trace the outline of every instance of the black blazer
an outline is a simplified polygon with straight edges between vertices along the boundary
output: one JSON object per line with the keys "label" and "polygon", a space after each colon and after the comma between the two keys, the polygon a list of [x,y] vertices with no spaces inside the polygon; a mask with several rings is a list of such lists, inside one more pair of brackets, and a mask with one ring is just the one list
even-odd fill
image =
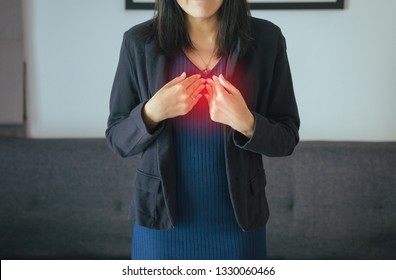
{"label": "black blazer", "polygon": [[[299,140],[298,130],[300,123],[286,51],[285,40],[279,28],[268,21],[251,18],[252,32],[254,39],[247,53],[240,58],[238,43],[228,57],[226,71],[223,75],[240,90],[255,118],[253,137],[249,139],[227,126],[224,130],[225,158],[230,197],[234,210],[236,219],[241,228],[246,231],[265,225],[269,216],[268,204],[265,193],[266,178],[261,155],[274,156],[286,156],[292,153]],[[129,217],[137,223],[150,228],[163,229],[172,228],[177,225],[176,200],[176,181],[174,151],[171,127],[167,121],[162,122],[154,132],[150,133],[143,122],[141,111],[146,101],[151,97],[166,83],[167,63],[168,57],[160,50],[157,40],[152,37],[145,36],[152,24],[151,20],[132,28],[124,34],[119,61],[110,98],[110,112],[106,137],[110,148],[121,157],[126,157],[141,153],[141,157],[135,175],[133,185],[133,197],[130,208]]]}

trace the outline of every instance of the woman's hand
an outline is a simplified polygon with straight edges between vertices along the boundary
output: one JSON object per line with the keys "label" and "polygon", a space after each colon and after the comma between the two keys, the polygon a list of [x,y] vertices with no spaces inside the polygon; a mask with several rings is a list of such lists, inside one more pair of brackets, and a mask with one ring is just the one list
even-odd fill
{"label": "woman's hand", "polygon": [[205,96],[208,100],[210,116],[213,121],[227,125],[249,138],[252,138],[254,127],[254,116],[248,108],[239,90],[224,78],[223,74],[218,77],[213,75],[213,80],[209,79],[207,81],[206,87],[208,92]]}
{"label": "woman's hand", "polygon": [[169,82],[160,89],[145,105],[143,111],[143,119],[150,130],[154,129],[157,124],[166,119],[175,117],[187,114],[196,104],[202,96],[200,93],[204,88],[205,79],[202,79],[200,75],[193,75],[186,78],[186,74],[184,71],[182,74]]}

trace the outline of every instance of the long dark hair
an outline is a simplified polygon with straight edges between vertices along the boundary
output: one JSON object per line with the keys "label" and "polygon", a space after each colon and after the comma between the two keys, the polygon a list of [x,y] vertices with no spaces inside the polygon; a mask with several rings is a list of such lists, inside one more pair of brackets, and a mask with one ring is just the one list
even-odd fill
{"label": "long dark hair", "polygon": [[[246,0],[224,0],[224,1],[218,12],[219,28],[217,39],[217,45],[218,51],[217,55],[223,55],[228,53],[235,47],[235,43],[239,40],[240,44],[240,49],[242,56],[246,51],[251,40],[250,17],[250,12],[248,4]],[[194,49],[194,47],[188,33],[186,25],[184,12],[179,6],[176,0],[156,0],[155,8],[156,12],[154,18],[153,32],[157,35],[161,49],[169,55],[173,54],[184,49]]]}

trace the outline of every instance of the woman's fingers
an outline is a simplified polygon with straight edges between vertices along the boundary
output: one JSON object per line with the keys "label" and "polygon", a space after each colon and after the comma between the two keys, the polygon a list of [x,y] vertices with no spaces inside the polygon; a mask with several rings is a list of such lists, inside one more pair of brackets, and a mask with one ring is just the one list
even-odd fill
{"label": "woman's fingers", "polygon": [[206,81],[203,79],[201,79],[201,75],[198,74],[185,78],[186,74],[184,72],[182,75],[175,78],[175,79],[168,83],[168,87],[170,88],[175,87],[175,89],[174,93],[177,93],[178,96],[184,98],[195,98],[197,94],[197,90],[199,92],[198,93],[204,89],[203,85]]}
{"label": "woman's fingers", "polygon": [[218,95],[219,93],[224,94],[228,94],[227,90],[226,90],[220,82],[220,80],[217,76],[213,76],[213,83],[215,91]]}
{"label": "woman's fingers", "polygon": [[208,80],[206,85],[205,85],[207,93],[206,95],[205,93],[205,97],[207,100],[209,105],[212,99],[213,93],[213,89],[211,84]]}
{"label": "woman's fingers", "polygon": [[168,82],[165,86],[165,88],[168,88],[173,86],[183,81],[186,77],[186,73],[184,71],[181,75],[176,77],[172,80]]}
{"label": "woman's fingers", "polygon": [[186,89],[187,89],[191,86],[194,85],[195,82],[199,82],[199,81],[201,77],[202,76],[198,74],[194,74],[196,75],[193,75],[187,78],[181,82],[181,85]]}
{"label": "woman's fingers", "polygon": [[202,97],[202,95],[200,94],[196,95],[195,97],[191,97],[192,102],[191,102],[190,106],[190,110],[195,106]]}
{"label": "woman's fingers", "polygon": [[239,95],[240,93],[238,89],[228,81],[225,78],[222,74],[221,74],[218,79],[221,85],[229,92],[233,94],[237,94]]}
{"label": "woman's fingers", "polygon": [[190,98],[191,97],[196,97],[194,96],[198,94],[206,87],[204,86],[205,80],[206,79],[198,79],[188,87],[186,91]]}
{"label": "woman's fingers", "polygon": [[199,98],[198,97],[200,98],[202,96],[201,93],[205,88],[205,86],[206,85],[202,84],[197,87],[195,89],[190,96],[190,98],[195,99]]}

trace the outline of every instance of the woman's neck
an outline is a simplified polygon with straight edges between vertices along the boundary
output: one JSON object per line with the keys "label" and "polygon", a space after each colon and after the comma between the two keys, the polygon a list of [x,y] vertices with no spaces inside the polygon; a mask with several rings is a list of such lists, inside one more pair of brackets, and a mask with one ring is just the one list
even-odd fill
{"label": "woman's neck", "polygon": [[217,17],[215,16],[208,18],[203,19],[201,18],[194,18],[187,15],[187,26],[189,35],[195,49],[203,51],[213,51],[216,47],[216,43],[218,31],[218,24]]}

